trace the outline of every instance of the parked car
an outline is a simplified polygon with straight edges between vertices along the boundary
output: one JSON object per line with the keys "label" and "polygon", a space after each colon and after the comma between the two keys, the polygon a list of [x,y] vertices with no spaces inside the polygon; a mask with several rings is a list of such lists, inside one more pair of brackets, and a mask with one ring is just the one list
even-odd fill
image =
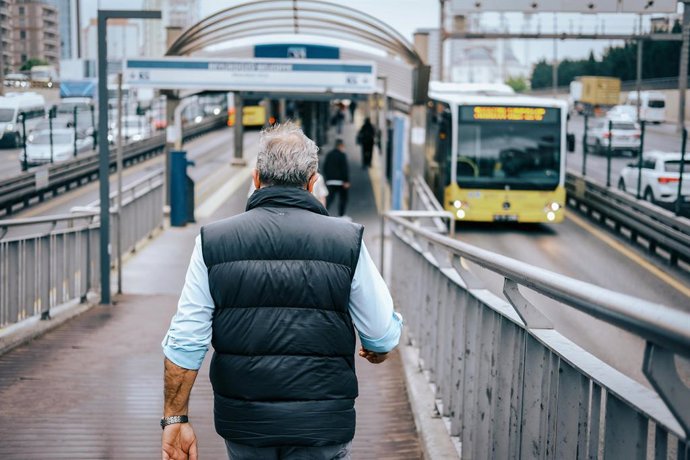
{"label": "parked car", "polygon": [[[661,204],[670,204],[675,203],[678,195],[678,185],[680,174],[681,154],[654,151],[643,154],[642,161],[640,191],[643,198],[649,202]],[[633,194],[637,193],[638,173],[639,166],[637,162],[631,162],[621,170],[618,186],[620,190]],[[690,159],[686,159],[684,166],[684,175],[681,194],[685,203],[690,202]]]}
{"label": "parked car", "polygon": [[628,105],[616,105],[610,109],[607,113],[607,118],[627,118],[631,120],[636,120],[637,116],[636,107]]}
{"label": "parked car", "polygon": [[[611,146],[612,154],[628,152],[635,156],[639,153],[641,132],[639,126],[634,120],[627,116],[621,116],[616,115],[595,120],[588,130],[587,141],[588,151],[602,155],[606,154],[609,144],[609,137]],[[609,123],[611,123],[611,129],[609,132]]]}
{"label": "parked car", "polygon": [[78,112],[88,112],[90,113],[93,107],[93,102],[91,98],[83,97],[72,97],[61,99],[59,104],[56,107],[56,112],[59,114],[66,114],[72,115],[75,107]]}
{"label": "parked car", "polygon": [[[51,162],[51,155],[54,162],[65,161],[74,157],[75,151],[75,142],[74,131],[70,129],[54,129],[52,133],[52,150],[51,147],[51,132],[46,130],[33,132],[28,136],[26,150],[28,165],[39,165]],[[77,154],[92,150],[93,146],[93,139],[90,137],[76,138],[76,152]],[[23,160],[23,152],[20,152],[19,157],[21,163]]]}
{"label": "parked car", "polygon": [[23,74],[19,73],[11,73],[4,76],[4,86],[8,87],[21,88],[28,88],[30,85],[30,81],[29,77]]}
{"label": "parked car", "polygon": [[[73,114],[61,114],[59,112],[57,117],[50,120],[47,118],[42,119],[35,127],[33,131],[48,131],[52,125],[53,130],[57,130],[74,129],[74,118]],[[83,138],[89,136],[93,136],[94,127],[92,123],[91,113],[85,112],[78,112],[77,117],[77,138]]]}
{"label": "parked car", "polygon": [[[151,136],[151,131],[149,122],[145,117],[139,116],[128,116],[123,117],[122,134],[124,140],[133,142],[140,141]],[[113,124],[108,134],[108,141],[112,144],[116,142],[117,130],[117,125]]]}

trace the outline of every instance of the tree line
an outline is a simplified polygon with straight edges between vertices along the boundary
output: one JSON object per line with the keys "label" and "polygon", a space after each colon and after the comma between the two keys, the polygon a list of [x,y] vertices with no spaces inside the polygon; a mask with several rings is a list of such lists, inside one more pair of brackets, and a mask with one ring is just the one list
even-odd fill
{"label": "tree line", "polygon": [[[558,63],[558,86],[566,86],[578,76],[586,75],[618,77],[623,81],[636,79],[637,53],[637,41],[630,41],[621,46],[609,47],[604,52],[601,59],[596,59],[592,51],[587,59],[574,60],[566,59]],[[679,41],[645,41],[643,45],[642,78],[646,79],[678,76],[681,44]],[[531,77],[531,88],[535,89],[552,87],[552,65],[545,60],[541,60],[535,65]],[[672,33],[681,33],[681,27],[677,20],[671,30]]]}

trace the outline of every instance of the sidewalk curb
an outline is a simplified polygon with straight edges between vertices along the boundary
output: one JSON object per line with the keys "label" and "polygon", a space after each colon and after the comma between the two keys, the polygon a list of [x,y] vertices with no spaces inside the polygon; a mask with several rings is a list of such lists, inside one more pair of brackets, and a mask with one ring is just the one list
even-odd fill
{"label": "sidewalk curb", "polygon": [[432,460],[442,459],[455,460],[460,458],[443,420],[438,414],[434,397],[428,382],[418,364],[418,350],[408,344],[404,336],[401,342],[405,344],[399,347],[410,405],[417,429],[425,459]]}

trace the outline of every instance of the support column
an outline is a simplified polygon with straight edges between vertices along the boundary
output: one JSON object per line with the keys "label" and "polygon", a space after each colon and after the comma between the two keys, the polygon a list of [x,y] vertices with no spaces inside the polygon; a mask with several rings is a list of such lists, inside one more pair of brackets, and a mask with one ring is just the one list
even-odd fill
{"label": "support column", "polygon": [[243,156],[243,135],[244,131],[243,126],[243,100],[240,92],[234,92],[235,121],[234,122],[234,153],[231,161],[231,165],[236,166],[245,166],[247,163]]}
{"label": "support column", "polygon": [[317,131],[317,102],[311,102],[310,105],[311,106],[310,111],[310,133],[309,138],[316,141]]}
{"label": "support column", "polygon": [[682,40],[680,60],[679,79],[679,112],[678,117],[677,132],[681,133],[684,127],[685,119],[686,94],[688,83],[688,54],[690,51],[690,2],[686,1],[683,1],[684,10],[682,24]]}
{"label": "support column", "polygon": [[438,51],[439,55],[438,59],[439,69],[438,76],[440,82],[444,81],[443,75],[444,71],[444,51],[445,29],[445,0],[439,0],[440,4],[439,25],[439,47]]}
{"label": "support column", "polygon": [[643,52],[643,40],[638,40],[637,45],[637,51],[636,74],[636,93],[637,97],[636,104],[636,114],[638,122],[640,121],[641,93],[642,66]]}
{"label": "support column", "polygon": [[164,150],[165,158],[164,191],[165,189],[165,207],[169,210],[170,202],[170,188],[169,190],[171,165],[170,158],[170,152],[174,150],[176,141],[175,122],[175,112],[180,103],[180,100],[176,91],[170,91],[166,93],[166,141]]}
{"label": "support column", "polygon": [[273,116],[274,118],[273,108],[271,99],[267,98],[262,99],[262,103],[265,109],[266,116],[265,123],[267,126],[270,125],[270,121]]}
{"label": "support column", "polygon": [[283,123],[287,121],[286,106],[286,99],[284,98],[280,98],[279,101],[279,114],[280,122]]}

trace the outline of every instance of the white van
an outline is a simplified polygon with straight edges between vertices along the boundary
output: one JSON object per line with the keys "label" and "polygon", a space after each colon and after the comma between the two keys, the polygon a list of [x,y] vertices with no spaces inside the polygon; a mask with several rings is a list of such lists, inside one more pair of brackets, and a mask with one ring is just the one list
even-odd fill
{"label": "white van", "polygon": [[[665,122],[666,118],[666,97],[663,93],[650,91],[642,91],[640,94],[640,121],[644,120],[645,122],[660,123]],[[637,106],[637,91],[633,91],[628,94],[626,104],[635,107]]]}
{"label": "white van", "polygon": [[40,120],[46,116],[46,107],[44,97],[36,93],[30,92],[26,93],[7,93],[5,97],[0,97],[0,146],[17,148],[22,146],[22,138],[23,132],[21,114],[24,114],[27,135]]}

